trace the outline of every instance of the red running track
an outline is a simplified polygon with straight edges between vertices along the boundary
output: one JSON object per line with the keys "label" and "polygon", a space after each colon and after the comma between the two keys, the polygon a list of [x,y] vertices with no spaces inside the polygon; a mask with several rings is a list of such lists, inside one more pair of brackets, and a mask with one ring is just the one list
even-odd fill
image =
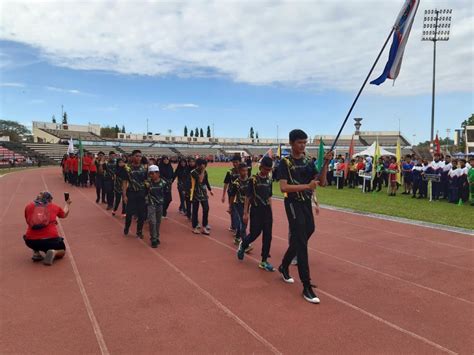
{"label": "red running track", "polygon": [[[317,220],[317,230],[310,242],[310,265],[313,279],[319,286],[320,305],[312,305],[302,300],[300,283],[289,285],[282,282],[278,274],[257,269],[261,243],[256,241],[254,251],[241,262],[237,260],[228,225],[228,217],[217,193],[210,201],[212,233],[210,237],[193,235],[186,219],[177,213],[176,193],[168,218],[162,225],[160,249],[151,249],[146,241],[122,236],[123,220],[119,217],[112,217],[104,207],[95,203],[95,192],[92,188],[78,189],[64,184],[56,167],[9,174],[0,179],[1,267],[1,337],[0,354],[10,354],[207,353],[366,353],[370,354],[393,353],[473,353],[474,346],[474,248],[472,235],[459,234],[323,209]],[[48,188],[62,204],[64,191],[69,191],[73,202],[71,215],[59,224],[68,244],[67,256],[50,267],[30,262],[30,255],[21,238],[25,228],[22,209],[40,191]],[[274,237],[271,251],[273,264],[277,266],[287,245],[287,225],[282,202],[274,200]],[[297,269],[291,269],[293,276],[297,277]]]}

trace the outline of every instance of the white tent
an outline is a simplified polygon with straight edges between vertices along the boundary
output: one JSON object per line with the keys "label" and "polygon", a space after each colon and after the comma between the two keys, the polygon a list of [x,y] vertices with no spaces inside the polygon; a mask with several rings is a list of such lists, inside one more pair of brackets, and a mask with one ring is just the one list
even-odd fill
{"label": "white tent", "polygon": [[[375,155],[376,142],[374,142],[371,146],[364,150],[360,152],[355,154],[352,156],[353,158],[359,156],[369,156],[374,157]],[[381,147],[380,148],[380,152],[381,156],[387,156],[387,155],[391,156],[395,156],[395,154],[388,151]]]}

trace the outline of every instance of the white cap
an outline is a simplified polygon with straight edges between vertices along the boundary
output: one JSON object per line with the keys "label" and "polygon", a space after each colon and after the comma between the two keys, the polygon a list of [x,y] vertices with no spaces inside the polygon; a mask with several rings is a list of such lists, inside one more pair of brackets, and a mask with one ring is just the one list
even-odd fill
{"label": "white cap", "polygon": [[159,172],[159,167],[155,165],[150,165],[148,168],[148,172]]}

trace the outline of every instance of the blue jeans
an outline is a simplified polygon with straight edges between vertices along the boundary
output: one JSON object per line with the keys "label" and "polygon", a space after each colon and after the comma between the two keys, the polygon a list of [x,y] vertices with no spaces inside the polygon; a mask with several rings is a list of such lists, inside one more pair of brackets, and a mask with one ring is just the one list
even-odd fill
{"label": "blue jeans", "polygon": [[243,223],[244,204],[239,203],[236,203],[232,204],[232,217],[233,225],[235,226],[236,230],[236,237],[243,239],[246,235],[246,231],[247,225]]}

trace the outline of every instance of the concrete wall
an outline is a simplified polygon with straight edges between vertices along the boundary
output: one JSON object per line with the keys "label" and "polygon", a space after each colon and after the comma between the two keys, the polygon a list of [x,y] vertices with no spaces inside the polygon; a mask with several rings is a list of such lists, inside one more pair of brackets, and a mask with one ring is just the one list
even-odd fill
{"label": "concrete wall", "polygon": [[57,143],[61,140],[59,138],[48,133],[34,126],[33,127],[32,133],[34,138],[34,142],[39,143],[37,142],[48,143]]}

